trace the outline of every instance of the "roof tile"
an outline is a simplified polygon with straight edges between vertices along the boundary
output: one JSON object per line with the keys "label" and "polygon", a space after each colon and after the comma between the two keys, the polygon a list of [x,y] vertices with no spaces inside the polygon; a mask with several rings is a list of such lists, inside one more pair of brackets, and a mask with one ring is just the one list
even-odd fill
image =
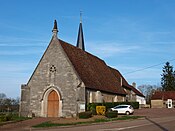
{"label": "roof tile", "polygon": [[123,88],[121,88],[120,84],[117,80],[116,82],[116,78],[114,75],[110,70],[104,61],[93,55],[80,49],[61,40],[60,39],[60,43],[67,55],[73,65],[79,76],[84,83],[87,88],[103,91],[112,93],[126,95],[126,94]]}
{"label": "roof tile", "polygon": [[[122,86],[131,90],[137,94],[139,96],[145,97],[143,94],[134,87],[128,84],[128,83],[118,70],[117,70],[113,68],[109,67],[114,75],[115,75],[116,79],[121,83],[121,77],[122,79]],[[120,85],[121,85],[121,84],[120,83]]]}
{"label": "roof tile", "polygon": [[160,99],[164,100],[171,99],[175,100],[175,91],[156,91],[152,96],[152,98],[150,99],[155,100]]}

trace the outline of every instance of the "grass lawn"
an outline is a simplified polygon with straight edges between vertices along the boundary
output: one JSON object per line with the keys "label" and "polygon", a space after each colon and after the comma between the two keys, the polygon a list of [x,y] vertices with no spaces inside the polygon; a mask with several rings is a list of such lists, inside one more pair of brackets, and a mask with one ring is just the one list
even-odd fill
{"label": "grass lawn", "polygon": [[37,128],[44,127],[48,127],[61,126],[65,126],[76,125],[87,124],[96,123],[107,122],[121,120],[128,120],[133,119],[131,120],[135,119],[142,118],[142,116],[120,116],[122,117],[112,118],[102,118],[89,121],[88,120],[86,121],[79,122],[65,123],[60,123],[46,122],[33,126],[33,127]]}
{"label": "grass lawn", "polygon": [[16,122],[26,120],[31,118],[25,117],[19,117],[18,113],[1,113],[0,116],[0,125],[2,125],[12,122]]}

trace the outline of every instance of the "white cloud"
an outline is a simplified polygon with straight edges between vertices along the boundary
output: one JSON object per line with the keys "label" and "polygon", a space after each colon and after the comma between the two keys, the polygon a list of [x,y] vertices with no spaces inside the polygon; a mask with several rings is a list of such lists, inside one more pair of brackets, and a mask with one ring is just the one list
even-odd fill
{"label": "white cloud", "polygon": [[25,63],[21,62],[19,65],[19,62],[5,62],[7,63],[1,62],[0,65],[0,69],[1,75],[7,73],[7,72],[12,73],[18,73],[23,72],[29,69],[35,65],[32,63],[28,63],[30,62]]}
{"label": "white cloud", "polygon": [[160,83],[161,75],[159,75],[163,72],[161,72],[161,68],[157,67],[156,69],[156,67],[145,69],[143,67],[137,66],[119,65],[117,66],[112,66],[115,68],[119,70],[120,72],[131,85],[132,82],[136,82],[138,86],[139,85],[146,84],[151,84],[151,85]]}
{"label": "white cloud", "polygon": [[17,98],[15,97],[20,97],[20,92],[21,84],[26,83],[28,78],[26,77],[20,77],[16,76],[16,78],[1,78],[0,81],[0,93],[4,93],[8,96],[7,97]]}
{"label": "white cloud", "polygon": [[11,56],[18,55],[27,55],[38,54],[42,54],[43,52],[43,50],[32,50],[29,49],[25,50],[16,51],[14,50],[12,51],[8,50],[10,51],[6,50],[2,51],[0,53],[1,56],[8,56],[13,55]]}
{"label": "white cloud", "polygon": [[49,41],[45,40],[36,39],[28,38],[10,37],[11,36],[6,37],[8,36],[4,36],[0,35],[0,47],[24,47],[28,46],[32,47],[36,47],[40,46],[39,47],[48,45]]}
{"label": "white cloud", "polygon": [[32,43],[28,42],[0,42],[0,47],[44,47],[46,44],[46,42],[30,42]]}
{"label": "white cloud", "polygon": [[130,73],[126,74],[128,73],[124,74],[127,78],[132,79],[155,79],[160,78],[161,70],[160,69],[152,68],[154,69],[150,69],[139,71],[134,72]]}
{"label": "white cloud", "polygon": [[128,81],[129,83],[136,82],[138,86],[139,85],[148,84],[155,85],[160,84],[161,78],[161,71],[157,69],[148,69],[150,70],[146,70],[142,71],[129,74],[125,74],[124,76]]}
{"label": "white cloud", "polygon": [[[129,45],[129,46],[125,44],[106,42],[93,42],[93,44],[89,44],[88,42],[88,48],[91,53],[92,51],[92,54],[96,54],[97,56],[104,57],[110,57],[114,55],[121,54],[123,54],[133,52],[136,50],[138,50],[140,47],[136,45]],[[102,44],[104,43],[111,43],[109,44]]]}
{"label": "white cloud", "polygon": [[19,62],[9,62],[5,63],[1,62],[0,65],[0,92],[4,92],[9,98],[9,96],[14,98],[20,96],[20,92],[21,84],[22,84],[27,82],[29,78],[31,73],[32,73],[32,68],[34,71],[35,65],[32,63],[22,63],[22,61],[19,65]]}

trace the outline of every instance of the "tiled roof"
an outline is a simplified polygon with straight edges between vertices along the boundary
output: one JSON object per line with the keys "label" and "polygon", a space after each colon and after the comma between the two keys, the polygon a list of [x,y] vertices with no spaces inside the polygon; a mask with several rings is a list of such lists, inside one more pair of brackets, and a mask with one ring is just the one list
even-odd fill
{"label": "tiled roof", "polygon": [[84,83],[87,88],[97,90],[103,91],[111,93],[118,94],[126,95],[126,94],[123,88],[121,88],[120,84],[116,79],[114,75],[110,70],[104,61],[93,55],[80,49],[65,42],[61,40],[59,40],[61,45],[75,69],[81,79]]}
{"label": "tiled roof", "polygon": [[[109,67],[114,75],[115,75],[116,79],[121,83],[121,77],[122,79],[122,86],[131,90],[137,94],[139,96],[145,97],[143,94],[134,87],[128,84],[128,83],[124,77],[123,77],[119,71],[113,68]],[[120,83],[120,85],[121,85],[121,84]]]}
{"label": "tiled roof", "polygon": [[175,91],[156,91],[152,96],[152,98],[150,99],[155,100],[160,99],[164,100],[171,99],[175,100]]}
{"label": "tiled roof", "polygon": [[128,83],[118,70],[115,69],[111,67],[109,67],[112,72],[115,76],[118,81],[119,81],[119,82],[121,86],[121,77],[122,79],[122,86],[126,87],[127,88],[131,89],[130,85]]}

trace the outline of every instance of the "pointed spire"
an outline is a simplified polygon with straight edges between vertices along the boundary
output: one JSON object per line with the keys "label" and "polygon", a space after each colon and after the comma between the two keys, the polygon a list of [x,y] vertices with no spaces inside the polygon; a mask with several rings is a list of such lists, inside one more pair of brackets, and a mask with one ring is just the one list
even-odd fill
{"label": "pointed spire", "polygon": [[54,24],[54,26],[52,32],[53,32],[53,36],[57,36],[58,30],[57,25],[57,21],[55,19]]}
{"label": "pointed spire", "polygon": [[82,11],[80,11],[80,23],[82,23]]}
{"label": "pointed spire", "polygon": [[78,35],[77,43],[77,47],[78,47],[83,50],[85,51],[84,41],[83,34],[82,21],[82,12],[80,12],[80,21]]}

